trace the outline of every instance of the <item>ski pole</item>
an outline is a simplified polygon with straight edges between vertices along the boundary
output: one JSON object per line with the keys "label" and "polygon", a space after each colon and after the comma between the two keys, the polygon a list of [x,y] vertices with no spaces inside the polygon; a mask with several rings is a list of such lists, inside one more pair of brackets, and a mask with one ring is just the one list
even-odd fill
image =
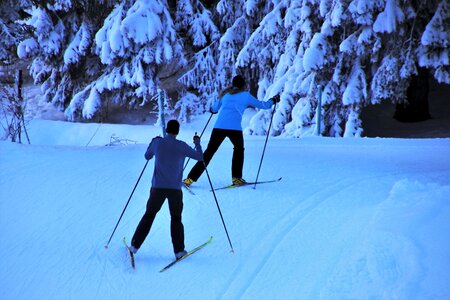
{"label": "ski pole", "polygon": [[205,171],[207,175],[208,180],[216,203],[222,222],[223,225],[231,248],[231,252],[234,253],[234,250],[228,233],[223,217],[215,192],[214,188],[213,187],[212,182],[209,175],[207,168],[205,163],[203,161],[204,165]]}
{"label": "ski pole", "polygon": [[[213,114],[212,112],[208,120],[201,133],[199,137],[201,138],[207,127],[213,115]],[[183,172],[184,171],[188,164],[190,160],[190,159],[189,157],[183,168]]]}
{"label": "ski pole", "polygon": [[274,103],[274,107],[272,111],[272,114],[266,137],[264,146],[260,162],[258,170],[257,175],[253,189],[255,189],[259,176],[260,171],[264,156],[266,147],[268,140],[271,127],[272,126],[273,118],[275,111],[276,107],[276,103]]}
{"label": "ski pole", "polygon": [[106,245],[105,244],[105,249],[108,249],[109,244],[118,226],[131,199],[140,180],[144,172],[149,161],[150,160],[147,160],[144,166],[136,183],[132,191],[124,208],[119,218],[111,235]]}

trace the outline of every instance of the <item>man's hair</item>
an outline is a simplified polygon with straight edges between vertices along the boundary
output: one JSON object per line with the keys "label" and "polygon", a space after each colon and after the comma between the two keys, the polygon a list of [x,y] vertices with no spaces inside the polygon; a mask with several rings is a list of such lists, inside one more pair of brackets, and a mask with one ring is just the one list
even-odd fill
{"label": "man's hair", "polygon": [[169,120],[167,124],[166,131],[167,133],[175,135],[178,135],[180,126],[179,122],[176,120]]}

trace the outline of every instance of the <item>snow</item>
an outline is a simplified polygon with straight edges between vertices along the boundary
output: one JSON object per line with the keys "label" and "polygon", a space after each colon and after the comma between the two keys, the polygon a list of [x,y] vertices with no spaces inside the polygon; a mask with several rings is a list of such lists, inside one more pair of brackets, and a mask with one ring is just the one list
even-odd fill
{"label": "snow", "polygon": [[339,51],[342,52],[349,54],[351,54],[353,51],[355,47],[357,42],[357,38],[355,33],[354,33],[350,35],[349,36],[349,37],[342,41],[340,45],[339,46]]}
{"label": "snow", "polygon": [[124,14],[123,9],[123,4],[115,6],[116,7],[105,20],[104,25],[95,35],[96,51],[99,54],[102,64],[110,64],[115,57],[115,55],[124,55],[125,43],[124,39],[120,30],[120,23]]}
{"label": "snow", "polygon": [[[163,7],[156,1],[151,1],[147,2],[141,1],[137,1],[128,12],[126,17],[122,23],[122,29],[130,40],[133,40],[137,43],[142,45],[155,40],[160,35],[164,28],[162,23],[158,14],[162,13]],[[141,25],[146,23],[146,26]]]}
{"label": "snow", "polygon": [[[153,160],[149,163],[108,249],[104,247],[145,163],[144,153],[151,138],[162,133],[159,127],[148,125],[83,124],[33,119],[28,126],[32,146],[4,141],[0,142],[0,281],[3,299],[319,299],[449,299],[450,242],[450,139],[336,138],[309,138],[295,139],[278,137],[269,139],[260,175],[261,180],[283,177],[281,182],[215,192],[235,251],[230,254],[230,247],[206,175],[193,185],[196,196],[184,192],[184,218],[186,245],[189,250],[214,236],[211,244],[164,273],[157,272],[173,259],[168,208],[165,204],[156,219],[149,236],[136,256],[136,270],[131,270],[122,238],[130,240],[145,208],[153,169]],[[226,140],[208,166],[214,187],[229,184],[232,145]],[[244,177],[248,180],[255,180],[265,136],[245,136],[246,150]],[[190,143],[195,130],[200,133],[210,114],[206,114],[182,126],[179,138]],[[128,145],[107,147],[113,134]],[[205,148],[212,130],[210,125],[201,140]]]}
{"label": "snow", "polygon": [[33,38],[29,38],[27,39],[26,39],[20,43],[17,49],[17,54],[19,58],[23,58],[27,56],[26,55],[38,47],[38,45],[35,39]]}
{"label": "snow", "polygon": [[367,84],[365,78],[365,74],[361,68],[359,62],[356,62],[353,66],[348,82],[342,97],[342,101],[344,105],[349,105],[364,101],[367,97]]}
{"label": "snow", "polygon": [[341,23],[343,16],[344,10],[341,2],[339,1],[337,1],[333,7],[331,13],[331,25],[335,27],[339,26]]}
{"label": "snow", "polygon": [[325,64],[326,58],[327,41],[325,39],[322,33],[316,33],[311,41],[310,48],[306,49],[303,60],[303,65],[304,69],[308,71],[315,70],[319,69]]}
{"label": "snow", "polygon": [[397,27],[397,25],[403,22],[405,18],[404,14],[400,8],[396,0],[387,0],[386,3],[385,10],[379,14],[373,26],[375,32],[381,33],[385,32],[387,33],[391,33],[395,31]]}
{"label": "snow", "polygon": [[82,111],[83,115],[86,119],[91,119],[94,115],[98,108],[99,107],[101,106],[101,102],[100,95],[97,90],[94,87],[90,92],[89,96],[86,100]]}

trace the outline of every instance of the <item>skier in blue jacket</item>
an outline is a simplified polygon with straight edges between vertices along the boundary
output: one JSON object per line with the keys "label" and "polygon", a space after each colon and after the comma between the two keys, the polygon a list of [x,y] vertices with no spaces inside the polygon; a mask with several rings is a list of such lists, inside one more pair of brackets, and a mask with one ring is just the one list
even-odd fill
{"label": "skier in blue jacket", "polygon": [[232,79],[232,87],[223,91],[218,101],[212,104],[211,109],[211,113],[218,113],[218,117],[211,134],[210,140],[204,154],[204,162],[197,162],[183,181],[186,186],[189,186],[199,178],[217,150],[225,138],[229,138],[234,147],[232,159],[232,185],[241,185],[247,183],[242,177],[244,158],[244,144],[242,128],[241,124],[244,111],[249,107],[253,107],[263,109],[270,109],[275,103],[279,102],[279,95],[275,96],[271,100],[263,102],[252,96],[249,92],[244,90],[246,84],[243,76],[237,75]]}
{"label": "skier in blue jacket", "polygon": [[174,120],[170,120],[167,125],[166,131],[167,135],[163,138],[159,137],[154,138],[149,145],[144,157],[148,160],[155,157],[155,164],[150,193],[146,208],[146,211],[138,225],[132,239],[130,250],[135,254],[141,246],[150,231],[153,222],[167,197],[171,218],[171,234],[174,252],[177,259],[186,254],[184,242],[184,227],[182,223],[183,197],[182,190],[181,191],[183,167],[185,157],[189,157],[201,161],[203,157],[200,139],[196,134],[194,137],[195,150],[182,141],[175,139],[178,134],[180,125],[178,121]]}

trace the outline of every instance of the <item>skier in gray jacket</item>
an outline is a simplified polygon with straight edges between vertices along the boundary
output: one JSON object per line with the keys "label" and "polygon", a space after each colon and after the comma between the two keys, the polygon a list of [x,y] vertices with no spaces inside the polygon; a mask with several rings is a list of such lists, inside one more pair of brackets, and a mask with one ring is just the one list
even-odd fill
{"label": "skier in gray jacket", "polygon": [[148,160],[155,157],[155,165],[149,199],[146,207],[146,211],[137,227],[132,240],[130,249],[134,254],[139,249],[150,231],[153,222],[157,214],[161,208],[165,200],[168,199],[169,208],[171,216],[171,234],[174,253],[177,259],[186,254],[184,242],[184,227],[182,223],[183,197],[181,188],[184,159],[187,157],[200,161],[204,160],[200,143],[200,139],[196,134],[194,137],[195,150],[182,141],[175,139],[179,132],[180,124],[175,120],[169,120],[166,131],[167,135],[163,138],[159,137],[154,138],[149,145],[144,157]]}

